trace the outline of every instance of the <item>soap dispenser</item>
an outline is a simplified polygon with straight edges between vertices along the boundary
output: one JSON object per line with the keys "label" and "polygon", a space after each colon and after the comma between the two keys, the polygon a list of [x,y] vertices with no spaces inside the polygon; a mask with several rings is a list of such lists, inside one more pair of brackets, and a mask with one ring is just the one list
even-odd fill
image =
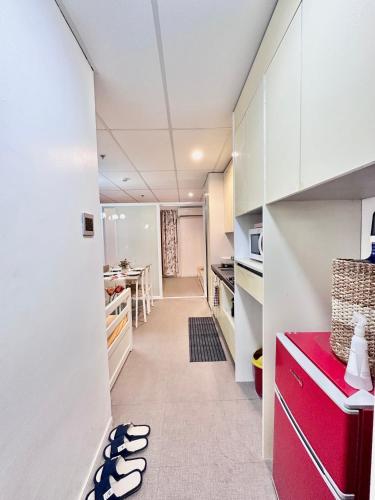
{"label": "soap dispenser", "polygon": [[353,321],[355,325],[354,334],[352,338],[349,358],[344,378],[347,383],[354,388],[359,389],[363,389],[368,391],[372,391],[373,385],[369,368],[368,351],[368,346],[367,341],[365,338],[365,327],[367,322],[366,317],[356,311],[353,315]]}

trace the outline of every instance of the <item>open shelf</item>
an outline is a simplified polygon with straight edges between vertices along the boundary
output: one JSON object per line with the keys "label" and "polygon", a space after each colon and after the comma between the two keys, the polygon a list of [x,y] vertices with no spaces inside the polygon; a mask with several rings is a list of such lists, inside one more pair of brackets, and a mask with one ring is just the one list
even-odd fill
{"label": "open shelf", "polygon": [[255,270],[259,273],[263,274],[263,262],[262,262],[247,258],[244,258],[240,259],[235,259],[235,262],[251,270]]}

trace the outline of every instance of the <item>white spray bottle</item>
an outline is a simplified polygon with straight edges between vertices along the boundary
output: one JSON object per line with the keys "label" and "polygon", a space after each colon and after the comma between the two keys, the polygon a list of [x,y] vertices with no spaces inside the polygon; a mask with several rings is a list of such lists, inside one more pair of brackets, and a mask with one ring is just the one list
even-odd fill
{"label": "white spray bottle", "polygon": [[368,345],[365,336],[365,326],[367,322],[366,318],[361,314],[356,311],[353,315],[353,321],[355,325],[354,334],[352,338],[349,358],[344,379],[351,387],[358,389],[363,389],[368,391],[372,391],[373,385],[369,368],[368,353]]}

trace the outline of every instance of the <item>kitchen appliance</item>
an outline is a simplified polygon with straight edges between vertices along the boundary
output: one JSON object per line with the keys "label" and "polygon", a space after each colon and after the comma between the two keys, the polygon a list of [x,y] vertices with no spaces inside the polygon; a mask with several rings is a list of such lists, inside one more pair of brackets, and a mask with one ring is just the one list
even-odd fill
{"label": "kitchen appliance", "polygon": [[232,256],[225,256],[220,258],[221,262],[220,267],[225,268],[233,267],[234,265],[234,257]]}
{"label": "kitchen appliance", "polygon": [[330,332],[298,332],[277,335],[276,352],[274,447],[273,476],[279,500],[298,499],[341,500],[369,500],[374,397],[372,392],[354,390],[344,381],[345,365],[332,353],[329,342]]}
{"label": "kitchen appliance", "polygon": [[261,227],[257,227],[249,230],[249,246],[250,258],[259,261],[263,262],[263,230]]}

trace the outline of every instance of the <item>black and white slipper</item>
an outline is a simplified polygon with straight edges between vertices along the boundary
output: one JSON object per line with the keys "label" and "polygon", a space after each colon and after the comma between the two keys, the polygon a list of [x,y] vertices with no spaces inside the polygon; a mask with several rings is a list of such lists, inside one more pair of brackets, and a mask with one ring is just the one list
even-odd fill
{"label": "black and white slipper", "polygon": [[106,464],[111,461],[113,465],[111,476],[117,479],[138,469],[142,473],[146,470],[147,466],[147,462],[145,458],[139,457],[141,458],[126,459],[121,456],[118,456],[104,463],[96,472],[94,476],[94,483],[98,484],[101,482],[103,475],[108,469],[106,469]]}
{"label": "black and white slipper", "polygon": [[109,459],[114,458],[118,456],[125,458],[130,455],[144,449],[148,446],[148,442],[147,438],[143,438],[135,439],[130,440],[125,437],[117,439],[107,446],[104,450],[103,455],[105,459]]}
{"label": "black and white slipper", "polygon": [[131,440],[135,438],[147,437],[151,432],[150,426],[146,425],[141,425],[135,424],[131,423],[122,424],[113,429],[109,435],[109,441],[113,441],[124,436]]}
{"label": "black and white slipper", "polygon": [[124,475],[119,475],[116,470],[116,465],[113,461],[109,461],[104,464],[102,471],[100,482],[96,484],[94,489],[88,493],[86,500],[122,500],[128,497],[140,489],[142,484],[142,474],[140,470],[136,470]]}

